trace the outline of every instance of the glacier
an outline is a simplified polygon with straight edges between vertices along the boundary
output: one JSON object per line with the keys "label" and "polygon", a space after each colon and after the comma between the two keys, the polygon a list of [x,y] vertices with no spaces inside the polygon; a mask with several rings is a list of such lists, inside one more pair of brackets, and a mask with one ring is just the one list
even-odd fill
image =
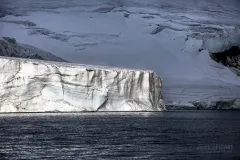
{"label": "glacier", "polygon": [[[211,54],[224,52],[234,46],[240,46],[240,28],[239,11],[240,3],[236,0],[210,0],[206,1],[194,0],[97,0],[88,1],[86,0],[57,1],[59,0],[43,0],[37,3],[33,0],[4,0],[0,10],[0,36],[13,37],[20,43],[30,45],[53,54],[69,62],[84,64],[101,65],[120,68],[120,67],[144,70],[146,69],[153,70],[164,79],[162,91],[163,99],[166,106],[173,106],[172,108],[179,109],[183,107],[190,109],[193,108],[225,108],[218,105],[221,104],[234,108],[240,108],[239,102],[240,96],[240,82],[239,71],[234,68],[235,64],[231,66],[222,64],[211,58]],[[228,56],[231,64],[240,58]]]}
{"label": "glacier", "polygon": [[155,72],[148,70],[135,70],[103,67],[103,66],[89,66],[70,63],[45,61],[5,57],[0,57],[0,112],[67,112],[90,111],[161,111],[166,109],[162,99],[162,79],[157,76]]}

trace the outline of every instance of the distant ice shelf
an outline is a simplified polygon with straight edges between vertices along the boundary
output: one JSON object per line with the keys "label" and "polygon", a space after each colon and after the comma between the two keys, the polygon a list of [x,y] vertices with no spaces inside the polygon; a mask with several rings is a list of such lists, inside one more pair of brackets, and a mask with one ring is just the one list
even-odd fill
{"label": "distant ice shelf", "polygon": [[68,63],[56,62],[51,62],[39,60],[35,60],[5,57],[0,57],[0,112],[67,112],[90,111],[161,111],[166,109],[162,99],[162,79],[157,76],[154,71],[142,70],[134,70],[80,65]]}

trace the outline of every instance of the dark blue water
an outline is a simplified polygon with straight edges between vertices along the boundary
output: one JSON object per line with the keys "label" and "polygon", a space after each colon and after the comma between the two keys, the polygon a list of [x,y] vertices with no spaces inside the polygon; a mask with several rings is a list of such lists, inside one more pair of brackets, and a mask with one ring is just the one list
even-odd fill
{"label": "dark blue water", "polygon": [[191,159],[236,159],[240,157],[240,112],[234,111],[177,111],[173,112],[154,112],[128,113],[93,113],[65,114],[16,114],[0,115],[0,159],[97,159]]}

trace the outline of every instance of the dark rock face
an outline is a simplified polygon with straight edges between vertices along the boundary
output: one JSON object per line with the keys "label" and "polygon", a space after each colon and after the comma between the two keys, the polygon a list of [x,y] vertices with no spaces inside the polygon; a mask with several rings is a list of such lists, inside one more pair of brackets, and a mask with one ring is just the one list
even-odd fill
{"label": "dark rock face", "polygon": [[29,45],[23,44],[18,43],[14,38],[6,37],[2,37],[2,39],[0,39],[0,56],[15,57],[22,58],[35,59],[52,61],[65,62],[67,62],[61,58],[54,55],[50,53],[37,48]]}
{"label": "dark rock face", "polygon": [[196,108],[204,110],[204,109],[215,110],[239,110],[240,108],[240,99],[235,99],[233,100],[225,101],[221,101],[221,100],[209,103],[205,102],[193,102],[193,104]]}
{"label": "dark rock face", "polygon": [[15,44],[16,44],[16,40],[14,38],[8,37],[3,37],[3,39],[4,39],[10,43]]}
{"label": "dark rock face", "polygon": [[167,110],[240,110],[240,99],[234,99],[232,100],[223,100],[208,102],[201,101],[191,102],[192,104],[192,106],[188,106],[172,105],[166,105]]}
{"label": "dark rock face", "polygon": [[221,63],[226,66],[233,67],[237,69],[240,69],[240,48],[236,46],[234,46],[229,49],[225,51],[217,53],[212,53],[209,55],[213,58],[212,59],[219,63]]}

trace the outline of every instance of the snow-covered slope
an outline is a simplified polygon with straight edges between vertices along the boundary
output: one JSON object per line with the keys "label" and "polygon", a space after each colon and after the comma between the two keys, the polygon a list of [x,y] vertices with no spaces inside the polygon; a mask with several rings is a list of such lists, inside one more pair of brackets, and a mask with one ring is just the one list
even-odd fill
{"label": "snow-covered slope", "polygon": [[63,112],[84,111],[161,111],[165,109],[161,94],[162,81],[153,71],[141,70],[132,70],[112,68],[107,68],[95,66],[88,66],[66,63],[42,61],[38,60],[20,59],[14,58],[0,57],[0,112],[55,112],[59,111]]}
{"label": "snow-covered slope", "polygon": [[73,0],[69,1],[49,0],[42,0],[37,3],[33,0],[4,0],[5,17],[0,18],[0,35],[5,36],[13,37],[21,43],[28,44],[47,51],[70,62],[118,67],[124,67],[140,69],[148,69],[153,70],[164,79],[163,86],[163,99],[166,104],[176,106],[193,106],[198,102],[211,104],[212,102],[223,101],[232,101],[240,98],[240,77],[230,68],[211,59],[210,53],[222,52],[232,46],[238,46],[240,43],[240,14],[239,10],[240,6],[239,0],[166,0]]}

